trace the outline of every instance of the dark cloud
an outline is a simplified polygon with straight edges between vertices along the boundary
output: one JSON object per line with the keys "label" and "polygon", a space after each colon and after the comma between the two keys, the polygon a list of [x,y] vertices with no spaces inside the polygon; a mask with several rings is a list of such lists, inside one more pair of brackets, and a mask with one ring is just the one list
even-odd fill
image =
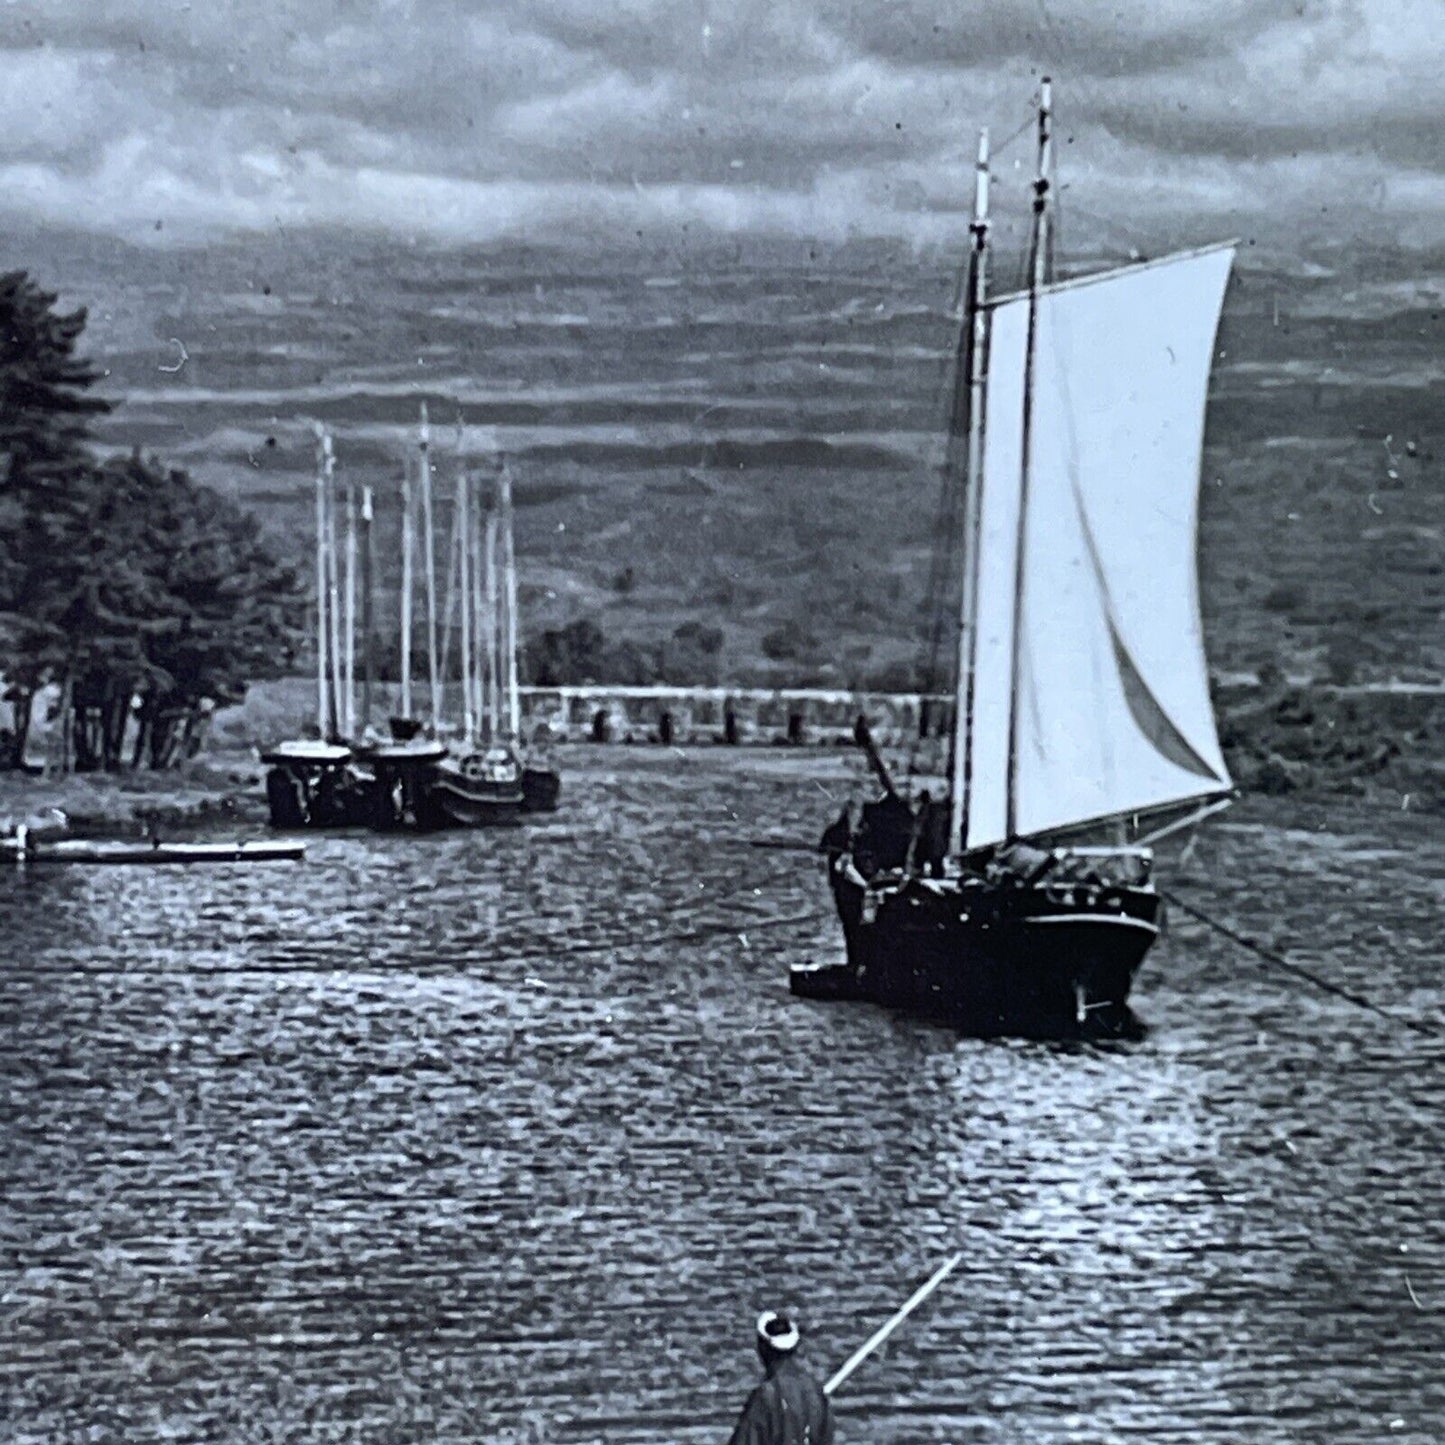
{"label": "dark cloud", "polygon": [[828,235],[852,227],[907,236],[951,233],[964,202],[976,126],[1015,144],[997,163],[1003,191],[1027,155],[1027,106],[1042,71],[1055,73],[1062,160],[1074,194],[1129,201],[1131,218],[1146,226],[1153,214],[1212,221],[1344,201],[1369,173],[1375,211],[1414,224],[1445,211],[1437,133],[1445,49],[1431,0],[832,0],[423,0],[17,0],[0,8],[0,203],[10,210],[107,229],[141,228],[154,213],[168,237],[216,227],[322,222],[485,235],[574,223],[667,224],[669,216],[728,229],[771,228]]}
{"label": "dark cloud", "polygon": [[1309,25],[1310,6],[1298,0],[1215,0],[1211,3],[1175,0],[996,0],[963,6],[956,0],[895,0],[873,5],[864,0],[820,0],[819,17],[871,54],[907,65],[965,69],[1000,60],[1019,60],[1064,76],[1101,77],[1159,73],[1212,57],[1236,53],[1279,24]]}

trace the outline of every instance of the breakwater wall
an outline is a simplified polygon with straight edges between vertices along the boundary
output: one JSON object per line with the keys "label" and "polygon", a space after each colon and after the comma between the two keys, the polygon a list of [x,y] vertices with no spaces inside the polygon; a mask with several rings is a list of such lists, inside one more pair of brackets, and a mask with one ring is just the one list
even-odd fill
{"label": "breakwater wall", "polygon": [[522,707],[526,730],[545,728],[559,741],[752,744],[821,744],[851,742],[856,718],[865,715],[876,739],[885,746],[900,746],[918,738],[944,735],[950,726],[952,699],[939,695],[852,692],[848,690],[590,686],[522,688]]}

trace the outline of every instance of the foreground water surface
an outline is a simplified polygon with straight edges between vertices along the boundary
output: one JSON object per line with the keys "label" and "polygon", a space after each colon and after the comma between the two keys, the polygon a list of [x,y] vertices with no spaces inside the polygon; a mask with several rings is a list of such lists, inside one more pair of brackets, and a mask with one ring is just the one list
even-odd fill
{"label": "foreground water surface", "polygon": [[[17,1441],[697,1441],[723,1439],[753,1376],[751,1318],[774,1302],[801,1313],[820,1374],[840,1361],[956,1248],[959,1272],[839,1394],[840,1441],[1437,1441],[1445,1436],[1445,1172],[1442,1045],[1289,980],[1180,914],[1142,973],[1136,1002],[1148,1037],[1109,1048],[979,1042],[864,1006],[801,1003],[787,994],[786,966],[840,949],[816,860],[734,845],[765,832],[813,837],[857,782],[851,762],[815,754],[570,750],[564,811],[524,831],[417,838],[320,837],[301,867],[18,871],[0,878],[0,1194],[0,1378],[6,1439]],[[1403,1016],[1442,1022],[1436,929],[1445,893],[1440,821],[1340,804],[1323,810],[1253,801],[1211,826],[1164,880],[1192,902]]]}

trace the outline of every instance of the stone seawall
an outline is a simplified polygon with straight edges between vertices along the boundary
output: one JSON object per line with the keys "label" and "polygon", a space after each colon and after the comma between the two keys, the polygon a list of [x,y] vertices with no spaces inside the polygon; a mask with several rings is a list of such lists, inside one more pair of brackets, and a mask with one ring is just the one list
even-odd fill
{"label": "stone seawall", "polygon": [[595,687],[523,688],[523,715],[528,730],[546,726],[558,741],[767,744],[773,742],[822,744],[850,742],[858,715],[865,715],[876,738],[885,746],[902,746],[916,738],[944,735],[950,723],[951,698],[918,694],[859,693],[850,691],[601,686]]}

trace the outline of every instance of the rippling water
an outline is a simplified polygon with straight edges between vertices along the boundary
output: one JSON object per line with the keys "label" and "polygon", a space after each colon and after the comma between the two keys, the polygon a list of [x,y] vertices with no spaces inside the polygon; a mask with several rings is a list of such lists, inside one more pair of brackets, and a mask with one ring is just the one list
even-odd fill
{"label": "rippling water", "polygon": [[[1140,978],[1145,1041],[1109,1049],[975,1042],[867,1007],[793,1001],[786,966],[839,948],[813,860],[726,846],[765,829],[812,837],[854,783],[850,763],[817,755],[570,751],[566,810],[540,828],[424,839],[320,838],[300,868],[43,871],[0,877],[3,1162],[0,1346],[6,1440],[673,1441],[723,1439],[752,1377],[751,1317],[775,1301],[800,1310],[820,1374],[842,1359],[957,1247],[961,1269],[838,1396],[842,1441],[1437,1441],[1445,1436],[1445,1172],[1442,1046],[1267,971],[1219,937],[1179,917]],[[1445,895],[1445,847],[1436,821],[1345,808],[1286,818],[1253,803],[1210,829],[1168,879],[1193,901],[1404,1015],[1442,1020],[1436,929]]]}

